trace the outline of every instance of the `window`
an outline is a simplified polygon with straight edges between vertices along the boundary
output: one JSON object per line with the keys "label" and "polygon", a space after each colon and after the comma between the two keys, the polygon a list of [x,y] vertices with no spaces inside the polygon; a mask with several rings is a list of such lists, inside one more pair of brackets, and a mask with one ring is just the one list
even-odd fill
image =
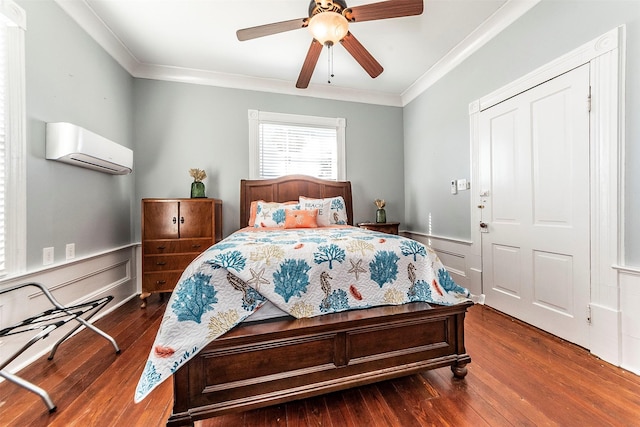
{"label": "window", "polygon": [[325,179],[344,180],[346,176],[345,167],[345,118],[331,118],[264,112],[249,109],[250,169],[250,179],[271,178],[292,174],[303,174]]}
{"label": "window", "polygon": [[4,0],[0,6],[0,277],[24,271],[26,260],[26,182],[25,105],[24,44],[25,15],[23,10],[10,0]]}

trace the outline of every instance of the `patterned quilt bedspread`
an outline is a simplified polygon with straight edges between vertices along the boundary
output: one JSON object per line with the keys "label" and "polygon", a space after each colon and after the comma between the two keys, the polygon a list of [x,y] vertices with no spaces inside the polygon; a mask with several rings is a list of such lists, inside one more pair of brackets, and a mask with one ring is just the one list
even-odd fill
{"label": "patterned quilt bedspread", "polygon": [[135,393],[134,401],[139,402],[211,341],[225,333],[262,306],[267,299],[279,308],[297,318],[309,317],[347,310],[419,301],[450,305],[471,299],[470,293],[453,281],[434,251],[418,242],[399,236],[380,233],[349,226],[309,229],[243,229],[211,247],[192,262],[184,272],[167,305],[167,309]]}

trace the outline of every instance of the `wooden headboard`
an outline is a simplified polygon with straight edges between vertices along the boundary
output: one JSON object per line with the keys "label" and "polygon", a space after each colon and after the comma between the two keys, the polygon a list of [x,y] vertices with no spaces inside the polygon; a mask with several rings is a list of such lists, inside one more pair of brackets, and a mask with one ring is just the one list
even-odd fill
{"label": "wooden headboard", "polygon": [[305,196],[311,198],[324,198],[342,196],[347,210],[348,224],[353,225],[351,181],[337,181],[325,180],[303,175],[291,175],[273,179],[255,180],[241,180],[240,197],[240,228],[248,226],[251,201],[262,200],[272,202],[282,202],[298,200],[299,196]]}

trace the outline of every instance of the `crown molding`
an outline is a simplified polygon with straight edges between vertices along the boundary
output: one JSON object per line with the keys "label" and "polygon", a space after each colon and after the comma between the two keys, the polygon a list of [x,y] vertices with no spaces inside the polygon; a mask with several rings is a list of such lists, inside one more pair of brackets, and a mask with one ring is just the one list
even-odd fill
{"label": "crown molding", "polygon": [[229,88],[317,98],[353,102],[400,107],[401,103],[400,95],[381,92],[366,91],[334,86],[312,84],[306,89],[298,89],[293,86],[290,81],[252,77],[248,76],[177,67],[144,64],[138,63],[130,72],[134,77],[159,80],[205,85]]}
{"label": "crown molding", "polygon": [[10,25],[16,26],[26,31],[26,15],[25,11],[12,0],[2,0],[0,3],[0,15],[1,15],[10,22]]}
{"label": "crown molding", "polygon": [[136,57],[132,54],[121,40],[117,37],[100,17],[95,12],[85,0],[54,0],[59,6],[111,56],[127,71],[132,75],[134,70],[140,63]]}
{"label": "crown molding", "polygon": [[508,0],[505,4],[464,39],[428,70],[406,90],[401,94],[402,106],[405,106],[434,84],[470,56],[541,1],[542,0]]}
{"label": "crown molding", "polygon": [[504,5],[402,93],[398,94],[351,89],[336,86],[318,85],[311,84],[308,88],[303,90],[294,88],[289,81],[260,78],[201,70],[142,63],[132,53],[99,17],[85,0],[54,0],[57,4],[133,77],[222,87],[318,98],[399,107],[405,106],[499,33],[542,0],[508,0]]}

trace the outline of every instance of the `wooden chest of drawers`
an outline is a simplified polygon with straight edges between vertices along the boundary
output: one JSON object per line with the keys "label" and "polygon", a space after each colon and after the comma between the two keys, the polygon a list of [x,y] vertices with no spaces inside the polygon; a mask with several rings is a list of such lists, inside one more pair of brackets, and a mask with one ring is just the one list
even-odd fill
{"label": "wooden chest of drawers", "polygon": [[189,263],[210,246],[222,239],[222,201],[215,199],[202,198],[204,199],[143,199],[141,211],[142,230],[142,292],[140,297],[143,301],[142,307],[146,307],[146,299],[153,293],[173,291],[182,273]]}

